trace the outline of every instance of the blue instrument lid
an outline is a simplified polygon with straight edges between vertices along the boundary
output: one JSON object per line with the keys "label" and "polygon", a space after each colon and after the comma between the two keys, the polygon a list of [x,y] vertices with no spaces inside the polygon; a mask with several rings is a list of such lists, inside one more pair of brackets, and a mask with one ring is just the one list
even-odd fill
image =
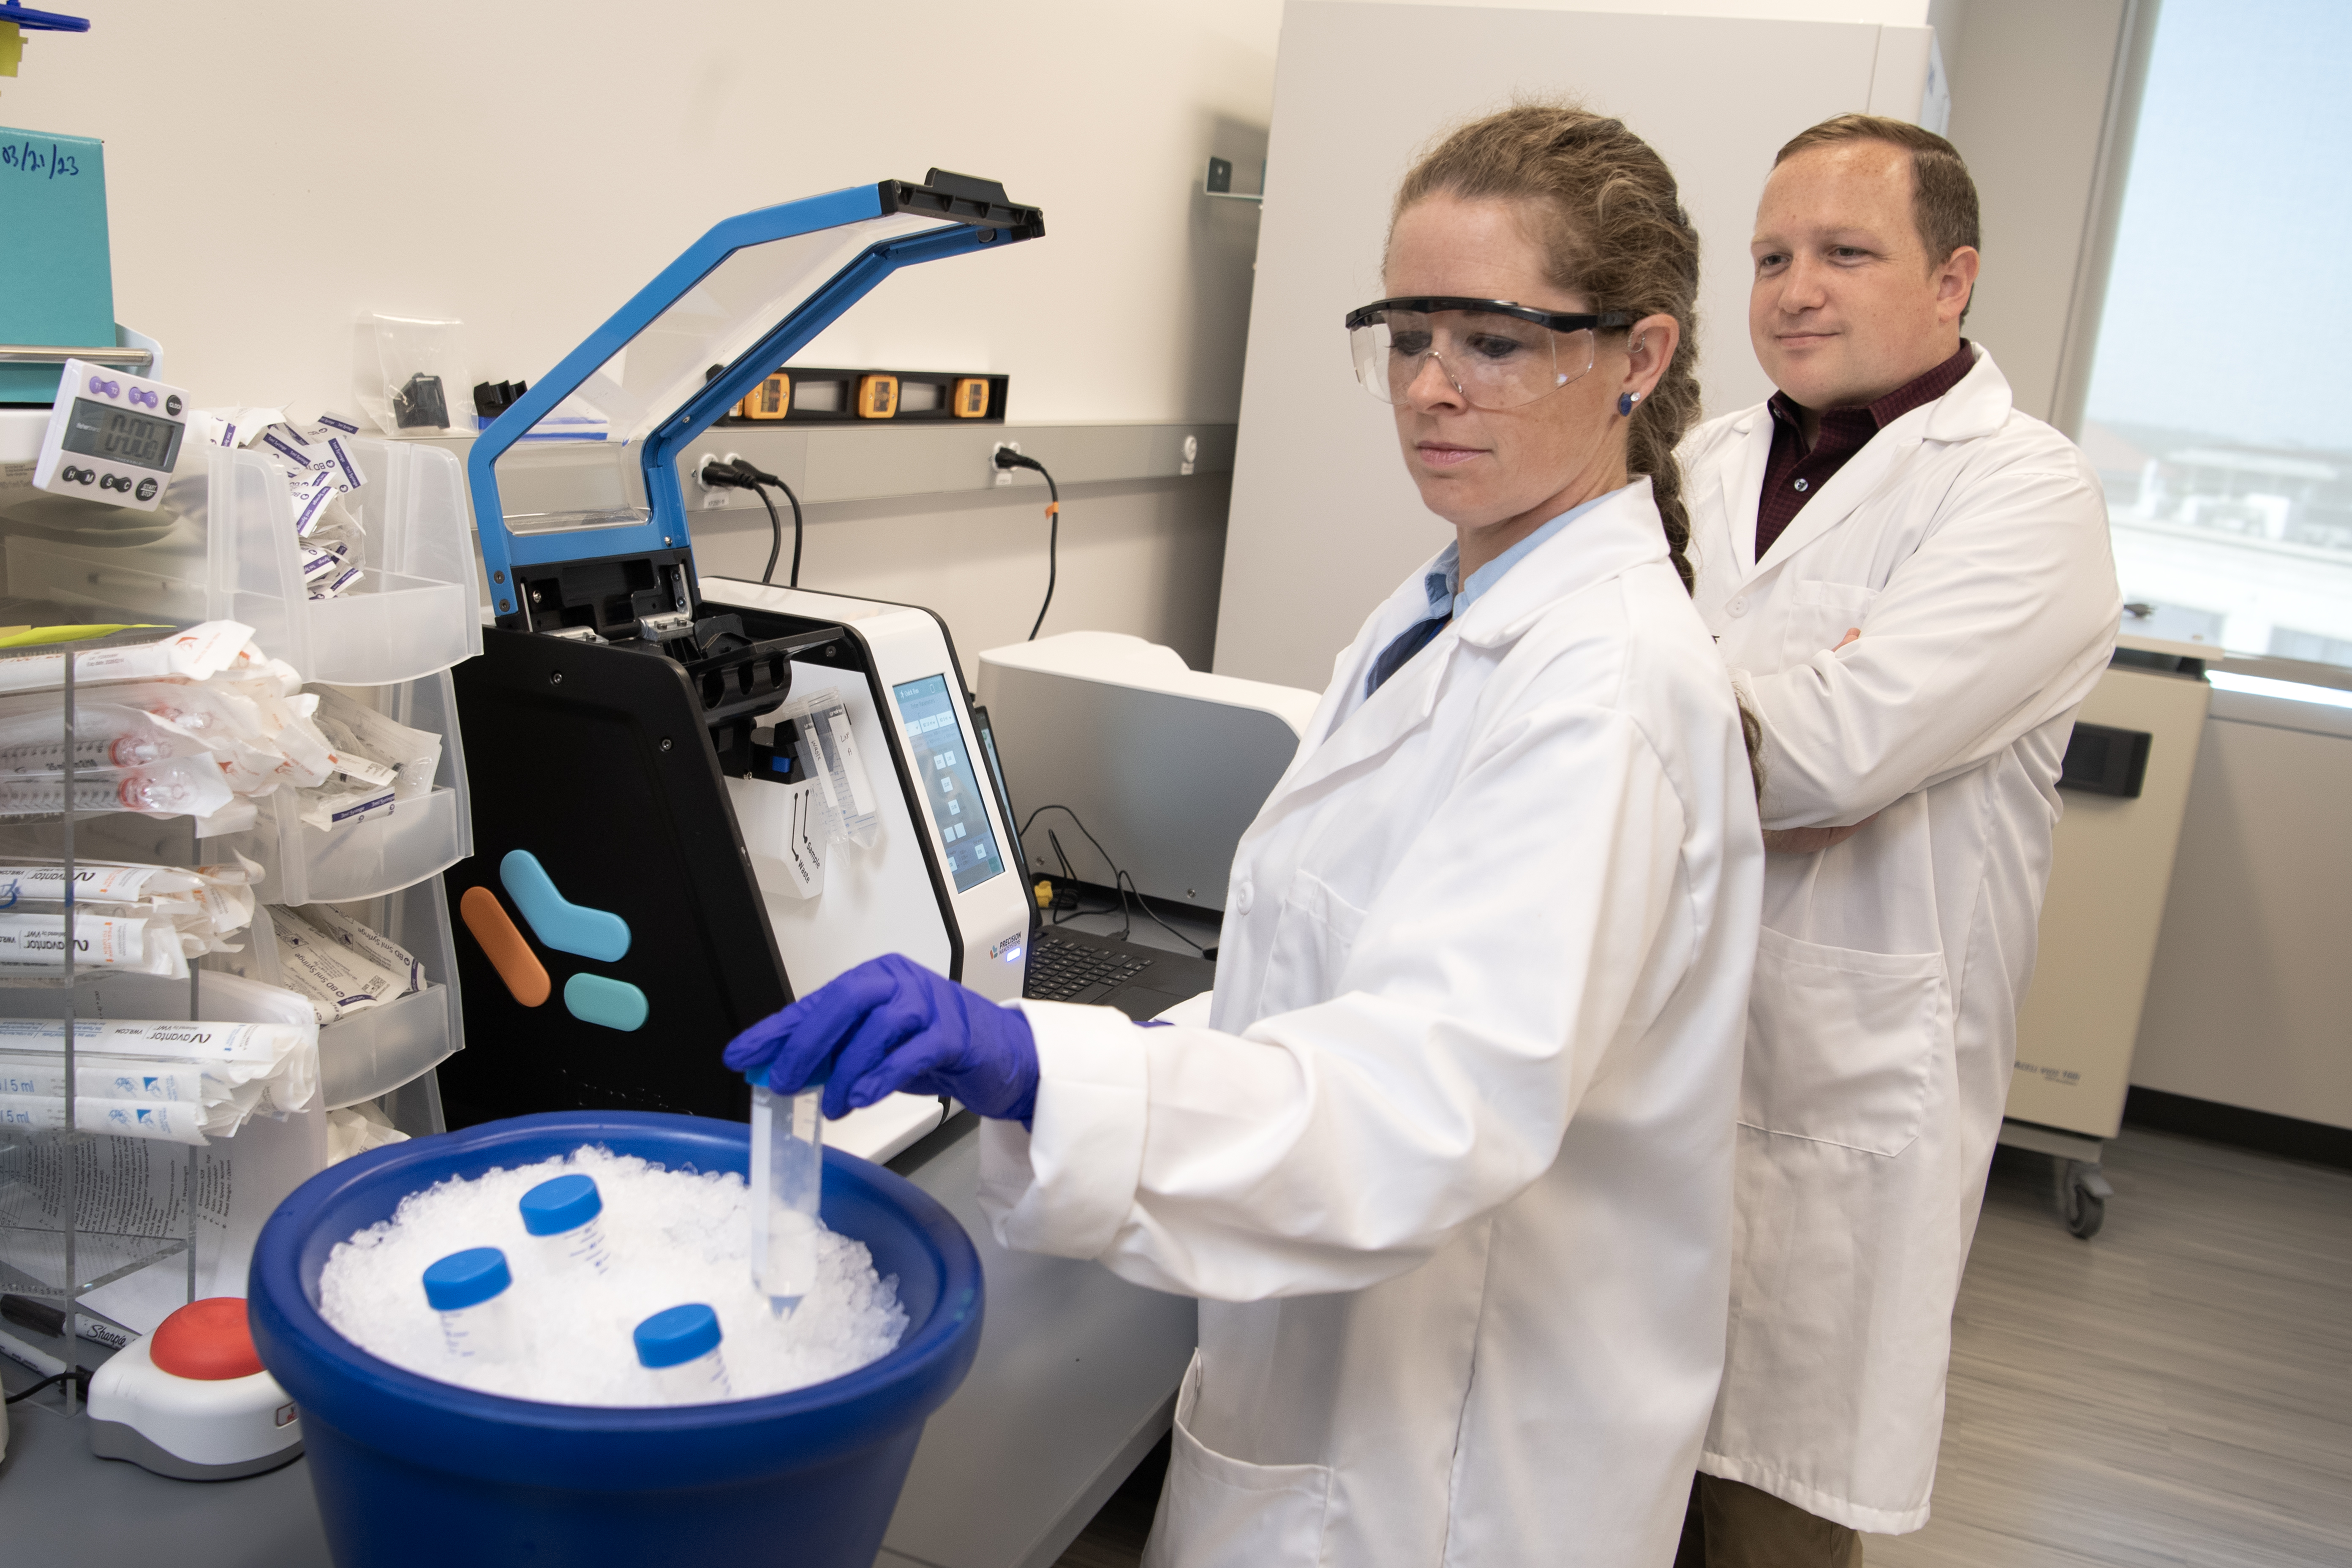
{"label": "blue instrument lid", "polygon": [[[898,268],[1044,235],[1042,214],[1010,202],[1000,184],[933,169],[923,183],[885,181],[747,212],[713,226],[505,411],[476,440],[468,460],[469,482],[499,623],[522,630],[530,617],[514,585],[514,569],[688,550],[690,531],[676,461],[682,449]],[[561,427],[539,428],[567,399],[602,421],[603,439],[583,439],[576,413]],[[524,441],[531,434],[564,435],[567,439]]]}

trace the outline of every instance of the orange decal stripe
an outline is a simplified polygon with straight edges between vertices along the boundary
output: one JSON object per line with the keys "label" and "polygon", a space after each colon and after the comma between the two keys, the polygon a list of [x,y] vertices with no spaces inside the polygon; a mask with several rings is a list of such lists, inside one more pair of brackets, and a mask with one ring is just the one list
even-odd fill
{"label": "orange decal stripe", "polygon": [[488,887],[477,886],[467,890],[460,901],[461,918],[493,964],[515,1000],[528,1008],[546,1004],[552,992],[551,977],[496,895]]}

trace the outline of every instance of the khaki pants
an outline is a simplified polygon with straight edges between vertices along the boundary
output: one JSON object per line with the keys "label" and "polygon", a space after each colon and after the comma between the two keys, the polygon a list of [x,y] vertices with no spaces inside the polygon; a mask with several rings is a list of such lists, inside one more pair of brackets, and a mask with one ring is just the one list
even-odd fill
{"label": "khaki pants", "polygon": [[1860,1532],[1822,1519],[1772,1495],[1742,1483],[1702,1474],[1695,1479],[1675,1568],[1863,1568],[1863,1549]]}

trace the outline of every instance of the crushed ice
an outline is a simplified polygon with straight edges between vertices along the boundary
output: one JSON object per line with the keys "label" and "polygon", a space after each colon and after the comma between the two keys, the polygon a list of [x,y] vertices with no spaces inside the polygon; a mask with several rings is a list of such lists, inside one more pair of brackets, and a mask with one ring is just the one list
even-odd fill
{"label": "crushed ice", "polygon": [[[791,1315],[778,1320],[752,1282],[749,1257],[748,1188],[738,1174],[677,1170],[585,1145],[566,1157],[450,1180],[404,1198],[394,1216],[335,1246],[320,1276],[320,1310],[329,1323],[362,1348],[407,1371],[488,1393],[572,1405],[658,1405],[635,1362],[630,1331],[651,1313],[689,1301],[709,1304],[721,1321],[723,1354],[736,1398],[768,1396],[842,1375],[895,1349],[908,1322],[892,1279],[878,1279],[865,1244],[820,1228],[818,1282]],[[485,1365],[451,1357],[420,1282],[425,1268],[450,1253],[484,1245],[502,1248],[515,1280],[509,1293],[527,1358],[519,1364]],[[525,1191],[552,1177],[577,1172],[596,1180],[613,1267],[605,1276],[554,1276],[523,1228],[517,1205]]]}

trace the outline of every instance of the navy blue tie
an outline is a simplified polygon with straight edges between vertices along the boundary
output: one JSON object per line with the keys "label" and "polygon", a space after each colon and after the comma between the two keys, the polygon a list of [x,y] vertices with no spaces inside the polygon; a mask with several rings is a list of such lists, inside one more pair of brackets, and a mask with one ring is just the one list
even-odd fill
{"label": "navy blue tie", "polygon": [[1365,693],[1367,700],[1451,623],[1449,615],[1423,620],[1398,636],[1379,655],[1368,678]]}

